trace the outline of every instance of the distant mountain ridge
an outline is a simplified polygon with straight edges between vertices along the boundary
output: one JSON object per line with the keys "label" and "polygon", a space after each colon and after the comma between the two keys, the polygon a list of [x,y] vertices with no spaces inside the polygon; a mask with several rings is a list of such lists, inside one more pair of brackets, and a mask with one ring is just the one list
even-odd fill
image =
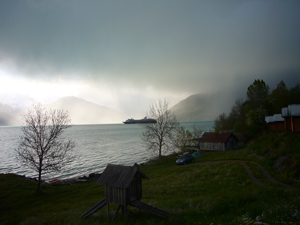
{"label": "distant mountain ridge", "polygon": [[4,112],[0,112],[0,126],[14,126],[21,125],[22,122],[13,116]]}
{"label": "distant mountain ridge", "polygon": [[200,121],[212,121],[223,112],[225,112],[229,110],[231,106],[225,103],[224,99],[224,95],[220,94],[194,94],[176,104],[170,109],[176,116],[177,120],[181,122]]}
{"label": "distant mountain ridge", "polygon": [[[181,101],[170,109],[175,113],[177,120],[181,122],[198,121],[214,121],[221,113],[229,111],[233,104],[228,104],[228,95],[221,93],[223,94],[194,94]],[[52,103],[45,105],[46,108],[68,110],[72,124],[88,124],[121,123],[127,119],[128,117],[117,111],[107,107],[98,105],[80,98],[70,96],[68,97],[64,97]],[[7,105],[0,104],[0,126],[18,125],[22,125],[21,116],[20,116],[24,111],[20,109],[15,109]]]}
{"label": "distant mountain ridge", "polygon": [[117,111],[107,107],[98,105],[80,98],[71,96],[69,97],[65,97],[61,98],[55,102],[46,105],[46,108],[66,110],[68,111],[71,119],[72,124],[91,124],[114,123],[122,123],[127,117]]}
{"label": "distant mountain ridge", "polygon": [[9,105],[7,104],[1,104],[0,102],[0,126],[10,126],[21,125],[22,121],[21,123],[20,117],[21,111],[20,109],[15,109]]}
{"label": "distant mountain ridge", "polygon": [[[126,120],[126,116],[117,111],[107,107],[98,105],[80,98],[75,97],[64,97],[52,103],[44,105],[46,109],[58,109],[68,111],[71,119],[71,124],[90,124],[117,123],[121,123]],[[22,125],[21,116],[22,113],[26,112],[26,109],[14,109],[8,105],[4,105],[0,103],[0,126],[11,126]]]}

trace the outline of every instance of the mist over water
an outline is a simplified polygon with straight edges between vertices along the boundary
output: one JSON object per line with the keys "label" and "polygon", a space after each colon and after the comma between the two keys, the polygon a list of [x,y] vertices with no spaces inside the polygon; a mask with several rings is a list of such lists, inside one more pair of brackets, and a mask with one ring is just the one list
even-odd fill
{"label": "mist over water", "polygon": [[[143,163],[155,156],[146,150],[141,139],[142,126],[135,124],[103,124],[99,125],[74,125],[65,132],[65,138],[72,138],[76,144],[74,151],[80,158],[69,165],[67,165],[65,169],[59,173],[52,173],[44,174],[42,178],[46,180],[54,178],[65,179],[86,175],[95,172],[101,172],[104,170],[108,163],[127,165],[132,165],[135,163]],[[13,173],[30,177],[37,177],[37,173],[22,166],[16,161],[15,149],[17,148],[17,139],[22,133],[20,127],[0,127],[0,173]],[[201,122],[190,122],[180,123],[187,129],[192,130],[193,125],[200,127],[203,131],[207,131],[211,129],[213,125],[213,121],[205,121]]]}

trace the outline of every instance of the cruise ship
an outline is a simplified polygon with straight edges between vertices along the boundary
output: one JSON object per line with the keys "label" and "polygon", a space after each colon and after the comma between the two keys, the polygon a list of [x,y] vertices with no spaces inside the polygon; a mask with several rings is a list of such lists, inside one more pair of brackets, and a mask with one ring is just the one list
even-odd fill
{"label": "cruise ship", "polygon": [[137,120],[130,118],[132,119],[128,119],[124,122],[122,123],[127,124],[137,124],[152,123],[156,123],[158,122],[154,119],[148,119],[146,116],[145,118]]}

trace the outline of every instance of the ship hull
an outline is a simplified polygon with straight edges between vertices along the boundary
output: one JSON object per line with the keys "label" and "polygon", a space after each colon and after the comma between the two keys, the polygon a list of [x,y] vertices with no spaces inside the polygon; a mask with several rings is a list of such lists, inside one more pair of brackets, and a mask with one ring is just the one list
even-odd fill
{"label": "ship hull", "polygon": [[135,120],[132,119],[128,120],[122,123],[127,124],[143,124],[152,123],[156,123],[158,122],[154,119],[147,119]]}

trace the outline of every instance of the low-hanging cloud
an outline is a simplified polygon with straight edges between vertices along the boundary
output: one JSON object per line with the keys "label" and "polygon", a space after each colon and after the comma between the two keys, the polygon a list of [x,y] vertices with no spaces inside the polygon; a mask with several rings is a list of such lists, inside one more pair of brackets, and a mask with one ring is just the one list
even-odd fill
{"label": "low-hanging cloud", "polygon": [[[35,80],[52,81],[58,79],[82,81],[96,85],[99,81],[99,89],[105,85],[121,91],[126,87],[136,90],[136,95],[129,93],[127,97],[139,96],[142,91],[151,87],[159,93],[168,93],[180,96],[203,92],[230,91],[236,87],[246,87],[256,79],[261,78],[279,83],[282,75],[289,73],[300,74],[300,1],[234,1],[149,1],[41,1],[35,0],[13,1],[4,1],[0,2],[0,67],[9,61],[18,72],[13,75]],[[289,76],[287,83],[295,83],[289,81],[300,79],[295,76]]]}

